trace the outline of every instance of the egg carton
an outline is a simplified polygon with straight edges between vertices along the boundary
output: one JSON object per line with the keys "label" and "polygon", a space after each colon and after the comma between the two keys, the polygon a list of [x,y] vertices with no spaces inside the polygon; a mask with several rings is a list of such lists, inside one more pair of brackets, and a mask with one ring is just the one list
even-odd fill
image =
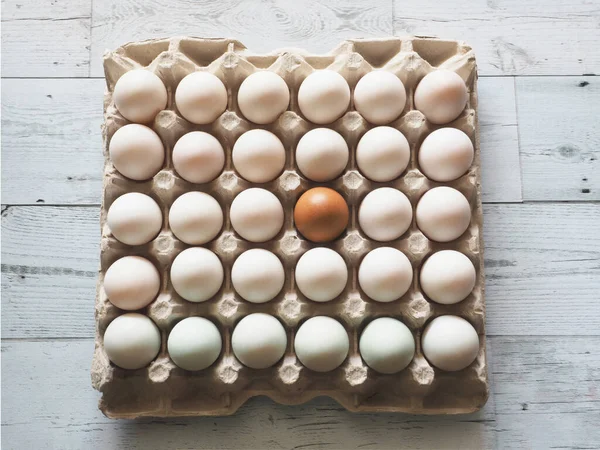
{"label": "egg carton", "polygon": [[[127,44],[103,55],[107,87],[104,102],[103,148],[105,159],[101,224],[101,261],[96,302],[96,335],[91,384],[102,393],[99,406],[107,417],[232,415],[250,397],[264,395],[282,404],[300,404],[318,396],[330,396],[350,411],[437,414],[470,413],[482,407],[488,395],[484,318],[485,314],[480,176],[480,151],[477,114],[476,63],[472,49],[461,42],[415,37],[345,41],[327,54],[317,55],[296,49],[281,49],[268,54],[255,54],[237,40],[176,37]],[[473,209],[470,228],[457,240],[443,244],[429,240],[417,227],[414,219],[408,231],[396,241],[382,243],[370,240],[358,227],[357,210],[362,199],[373,189],[389,185],[404,192],[414,208],[423,192],[441,184],[427,179],[417,166],[417,151],[425,136],[439,127],[428,122],[422,113],[414,109],[413,94],[419,79],[439,67],[455,71],[465,80],[469,93],[468,105],[459,117],[448,125],[464,131],[475,143],[475,160],[469,171],[459,179],[445,184],[463,192]],[[389,183],[375,183],[363,177],[356,167],[355,151],[359,138],[372,126],[350,105],[348,112],[329,126],[341,134],[350,146],[350,158],[346,172],[329,183],[316,183],[306,179],[295,164],[294,149],[301,136],[317,126],[305,120],[298,109],[298,89],[304,78],[314,70],[327,68],[339,72],[353,89],[360,78],[373,69],[383,69],[398,75],[406,87],[407,101],[402,116],[389,125],[400,130],[410,142],[411,160],[403,176]],[[161,275],[161,290],[156,300],[140,312],[150,317],[161,330],[162,346],[158,357],[147,367],[137,370],[123,370],[110,362],[103,348],[103,335],[109,323],[123,312],[109,302],[102,287],[104,275],[113,262],[126,255],[140,255],[155,263]],[[119,77],[129,70],[144,67],[161,77],[168,91],[168,104],[151,125],[165,144],[166,157],[163,169],[147,182],[132,181],[117,173],[108,156],[108,143],[117,129],[128,123],[116,109],[111,95]],[[203,303],[190,303],[175,293],[169,278],[169,268],[176,255],[189,246],[177,239],[167,225],[168,210],[175,199],[186,191],[207,191],[221,204],[225,218],[222,232],[205,246],[219,255],[225,270],[225,280],[217,296]],[[273,181],[259,185],[278,196],[285,209],[284,227],[274,239],[259,244],[245,241],[233,231],[229,218],[229,206],[238,192],[256,185],[242,179],[233,168],[230,151],[238,136],[252,128],[264,128],[276,134],[286,147],[287,159],[283,174]],[[433,367],[424,356],[420,344],[422,330],[431,319],[448,313],[466,318],[477,330],[480,340],[480,353],[469,367],[458,372],[446,372]],[[357,340],[368,321],[385,316],[398,318],[412,330],[416,344],[415,358],[405,370],[393,375],[382,375],[369,368],[360,357]],[[302,193],[315,185],[332,187],[343,195],[350,207],[350,220],[346,232],[329,244],[316,244],[308,241],[294,229],[293,206]],[[287,330],[288,346],[283,358],[272,368],[257,370],[243,366],[231,352],[231,333],[242,317],[259,311],[276,316]],[[427,300],[420,289],[418,273],[425,258],[441,249],[454,249],[466,254],[476,267],[477,279],[473,293],[456,305],[441,305]],[[350,339],[350,354],[340,368],[320,374],[304,367],[295,355],[293,345],[296,330],[306,319],[319,315],[334,317],[346,328]],[[403,297],[391,303],[377,303],[366,296],[357,282],[358,265],[367,252],[381,246],[393,246],[407,255],[414,269],[413,285]],[[166,343],[169,332],[179,320],[191,316],[204,316],[215,323],[223,336],[223,352],[210,368],[193,373],[179,368],[169,359]],[[270,302],[255,305],[240,298],[232,288],[230,272],[234,261],[245,249],[264,248],[276,253],[284,264],[286,279],[282,292]],[[294,268],[301,255],[311,248],[326,245],[342,255],[349,269],[349,280],[343,293],[330,303],[319,303],[308,300],[294,285]],[[142,192],[153,198],[162,209],[164,222],[160,234],[149,244],[131,247],[114,239],[106,223],[107,209],[118,196],[128,192]],[[281,76],[290,87],[291,99],[288,109],[273,123],[262,127],[245,120],[237,105],[237,90],[245,77],[258,70],[270,70]],[[183,134],[195,130],[208,132],[218,138],[226,152],[225,170],[215,181],[200,185],[187,182],[174,171],[171,156],[174,144]],[[209,71],[224,81],[228,94],[227,110],[211,125],[193,125],[181,117],[173,100],[176,87],[184,76],[195,71]]]}

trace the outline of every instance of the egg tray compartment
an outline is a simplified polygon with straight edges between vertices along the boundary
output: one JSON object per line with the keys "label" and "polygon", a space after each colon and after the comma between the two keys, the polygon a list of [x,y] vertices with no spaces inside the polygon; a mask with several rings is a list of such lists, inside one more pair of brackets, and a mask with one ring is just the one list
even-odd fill
{"label": "egg tray compartment", "polygon": [[[96,301],[96,337],[91,384],[102,393],[99,408],[109,417],[231,415],[251,396],[265,395],[282,404],[299,404],[321,395],[332,397],[348,410],[440,414],[469,413],[482,407],[488,395],[484,321],[485,317],[479,148],[477,113],[476,66],[472,50],[463,43],[426,38],[347,40],[326,55],[312,55],[298,49],[280,50],[264,55],[255,54],[233,39],[177,38],[128,44],[104,55],[107,90],[104,101],[105,122],[103,128],[105,164],[101,216],[101,262]],[[343,75],[353,90],[360,77],[378,67],[399,75],[407,90],[407,104],[400,118],[389,124],[406,135],[412,152],[409,166],[401,177],[389,183],[375,183],[362,176],[356,167],[355,150],[359,138],[372,126],[350,105],[349,111],[329,127],[339,132],[349,144],[350,158],[346,172],[330,183],[316,183],[303,178],[294,161],[294,149],[302,134],[320,126],[307,122],[298,110],[297,93],[302,80],[315,69],[332,69]],[[111,363],[103,349],[103,334],[111,320],[124,312],[109,303],[102,287],[105,272],[114,261],[126,255],[140,255],[155,263],[161,275],[161,289],[157,299],[141,312],[149,316],[161,330],[162,346],[159,355],[148,367],[137,370],[124,370]],[[294,287],[294,265],[307,249],[323,246],[306,240],[293,228],[293,204],[303,192],[313,186],[329,186],[340,192],[349,204],[350,218],[348,228],[337,240],[325,245],[340,253],[349,267],[349,281],[342,295],[329,303],[310,302]],[[408,196],[414,209],[421,195],[432,187],[446,184],[461,191],[471,203],[472,217],[469,229],[458,239],[447,244],[430,241],[416,228],[415,219],[406,233],[395,241],[381,243],[368,239],[358,227],[357,208],[368,192],[383,186],[398,188]],[[153,179],[145,182],[134,182],[117,173],[108,156],[108,143],[116,130],[129,122],[116,111],[111,95],[118,78],[129,69],[145,67],[157,74],[167,86],[168,105],[150,125],[160,136],[167,152],[164,167]],[[431,125],[413,105],[413,94],[419,79],[437,67],[453,70],[465,80],[470,94],[466,109],[450,126],[463,130],[475,144],[475,160],[468,173],[452,183],[435,183],[419,172],[416,153],[425,136],[441,126]],[[214,195],[226,216],[221,234],[204,246],[217,253],[223,264],[226,278],[217,296],[204,303],[186,302],[174,291],[169,279],[169,267],[177,254],[190,246],[178,240],[169,230],[167,218],[170,205],[182,193],[197,190]],[[421,331],[432,318],[446,314],[460,315],[472,323],[480,336],[480,351],[474,363],[459,372],[444,372],[429,365],[420,348]],[[408,368],[394,375],[382,375],[367,367],[358,353],[358,338],[368,322],[383,315],[398,318],[410,328],[416,340],[416,355]],[[285,326],[289,343],[284,358],[271,368],[259,370],[247,368],[237,361],[231,350],[231,332],[241,318],[256,311],[275,315]],[[476,267],[477,284],[467,299],[455,305],[439,305],[426,299],[420,289],[418,275],[423,261],[435,251],[454,248],[468,256]],[[295,333],[302,321],[317,315],[331,316],[342,323],[350,336],[350,353],[344,363],[332,372],[318,373],[303,367],[292,350]],[[402,298],[389,304],[371,301],[361,290],[357,280],[358,264],[369,250],[388,245],[403,251],[413,263],[413,286]],[[272,241],[259,244],[243,240],[231,228],[228,209],[234,197],[244,189],[257,186],[270,190],[281,200],[285,211],[284,227]],[[191,316],[204,316],[215,323],[223,336],[223,350],[217,361],[207,369],[193,373],[179,368],[170,360],[166,347],[168,333],[179,320]],[[266,248],[281,257],[287,278],[282,292],[270,302],[256,305],[243,300],[233,291],[230,274],[233,262],[245,249]],[[128,192],[143,192],[155,199],[163,211],[163,226],[159,235],[147,245],[129,247],[113,238],[106,224],[107,209],[118,196]],[[232,167],[231,151],[234,142],[242,133],[256,127],[274,132],[284,143],[287,159],[283,174],[270,183],[254,184],[243,180]],[[224,81],[228,92],[228,108],[214,123],[204,126],[191,124],[180,116],[173,101],[177,84],[186,75],[197,70],[209,71]],[[218,138],[227,154],[224,172],[213,182],[198,185],[185,181],[174,171],[171,156],[173,145],[184,134],[194,130],[207,131]],[[291,91],[290,105],[275,123],[264,126],[253,124],[244,119],[237,105],[237,90],[244,79],[253,72],[264,69],[274,71],[286,81]]]}

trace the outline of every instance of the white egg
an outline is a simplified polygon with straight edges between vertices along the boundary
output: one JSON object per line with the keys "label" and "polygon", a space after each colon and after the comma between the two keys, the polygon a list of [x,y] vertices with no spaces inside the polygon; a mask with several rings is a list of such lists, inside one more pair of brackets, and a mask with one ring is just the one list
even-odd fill
{"label": "white egg", "polygon": [[434,318],[427,326],[422,335],[421,342],[424,355],[433,366],[446,371],[459,371],[469,366],[477,357],[479,350],[479,338],[477,333],[473,326],[467,321],[461,317],[449,315]]}
{"label": "white egg", "polygon": [[349,350],[349,338],[346,330],[339,322],[332,318],[324,316],[317,316],[309,319],[300,326],[296,334],[294,342],[294,346],[296,354],[300,362],[309,369],[318,372],[326,372],[331,371],[340,366],[347,357]]}
{"label": "white egg", "polygon": [[233,164],[236,170],[242,177],[251,182],[256,183],[263,183],[271,181],[282,173],[286,159],[285,149],[279,138],[274,134],[266,130],[260,129],[253,129],[246,132],[239,137],[233,146],[232,155]]}
{"label": "white egg", "polygon": [[474,156],[474,149],[473,144],[469,137],[463,132],[457,129],[448,127],[439,129],[433,132],[427,136],[421,145],[418,155],[419,165],[422,172],[429,178],[435,181],[441,182],[445,182],[454,180],[465,174],[472,164]]}
{"label": "white egg", "polygon": [[197,131],[193,131],[182,136],[176,143],[173,148],[172,157],[173,165],[178,174],[187,181],[200,184],[209,182],[215,179],[222,171],[225,163],[225,154],[222,146],[218,140],[213,136],[205,132]]}
{"label": "white egg", "polygon": [[212,74],[207,72],[193,72],[184,77],[176,88],[175,97],[176,106],[183,117],[193,124],[208,124],[213,122],[226,110],[228,97],[226,89],[223,83],[219,78]]}
{"label": "white egg", "polygon": [[153,177],[162,167],[164,161],[165,153],[163,144],[159,136],[150,128],[143,125],[135,124],[128,124],[118,129],[111,138],[109,145],[109,153],[111,161],[117,170],[124,176],[137,181],[146,180]]}
{"label": "white egg", "polygon": [[182,320],[175,325],[169,334],[167,344],[169,355],[173,362],[179,367],[185,370],[192,371],[197,371],[205,369],[212,365],[216,361],[222,350],[222,339],[219,330],[210,320],[200,317],[189,317]]}
{"label": "white egg", "polygon": [[438,69],[426,75],[418,84],[414,94],[414,98],[415,108],[422,112],[431,123],[438,124],[444,124],[452,121],[458,117],[465,108],[468,98],[468,92],[464,81],[457,73],[444,69]]}
{"label": "white egg", "polygon": [[350,101],[350,89],[346,80],[338,73],[331,70],[317,70],[309,75],[302,83],[298,92],[298,105],[303,115],[310,121],[317,124],[325,124],[332,123],[344,114],[348,108]]}
{"label": "white egg", "polygon": [[381,302],[390,302],[398,299],[406,293],[411,285],[413,277],[413,272],[411,263],[404,253],[394,248],[388,247],[380,247],[369,252],[363,259],[360,264],[358,274],[358,278],[360,286],[367,296],[376,301]]}
{"label": "white egg", "polygon": [[135,313],[128,313],[117,317],[109,324],[104,334],[103,341],[104,349],[111,362],[124,369],[139,369],[148,365],[158,355],[161,345],[161,338],[160,331],[151,319],[141,314]]}
{"label": "white egg", "polygon": [[243,116],[252,122],[259,124],[267,124],[275,121],[288,107],[290,100],[289,88],[283,79],[278,75],[269,71],[260,71],[252,74],[243,81],[238,92],[238,104]]}
{"label": "white egg", "polygon": [[139,256],[126,256],[119,259],[112,264],[105,273],[103,285],[106,294],[110,302],[119,308],[126,310],[137,310],[145,307],[155,299],[160,289],[160,275],[156,267],[148,260]]}
{"label": "white egg", "polygon": [[197,303],[206,301],[215,296],[219,290],[223,282],[224,276],[224,272],[222,264],[218,257],[211,251],[205,248],[199,247],[193,247],[185,250],[177,255],[172,264],[170,271],[171,282],[174,289],[181,297],[188,301]]}
{"label": "white egg", "polygon": [[212,196],[203,192],[194,191],[185,193],[176,199],[173,203],[169,211],[169,225],[171,230],[176,237],[185,243],[192,245],[198,245],[206,243],[215,238],[219,233],[223,224],[223,213],[220,205]]}
{"label": "white egg", "polygon": [[397,239],[407,231],[412,221],[412,206],[406,195],[396,189],[387,187],[383,187],[370,192],[363,200],[359,208],[358,220],[362,231],[370,238],[379,241],[389,241]]}
{"label": "white egg", "polygon": [[270,301],[282,290],[285,280],[285,274],[283,266],[281,262],[277,256],[271,252],[263,249],[250,249],[240,255],[234,262],[231,272],[231,281],[236,292],[243,298],[252,303],[262,303]]}
{"label": "white egg", "polygon": [[476,282],[476,271],[474,265],[468,257],[458,251],[450,250],[444,250],[433,254],[426,260],[421,269],[420,276],[420,281],[421,287],[426,295],[432,300],[441,304],[454,304],[463,300],[470,294],[474,287]]}
{"label": "white egg", "polygon": [[145,69],[135,69],[127,72],[120,77],[116,83],[113,92],[113,97],[116,107],[123,117],[132,122],[145,123],[152,121],[159,112],[167,107],[167,91],[165,86],[161,79],[155,74]]}
{"label": "white egg", "polygon": [[160,208],[156,202],[150,197],[144,194],[134,192],[124,194],[117,198],[110,206],[108,210],[106,222],[113,236],[122,243],[132,246],[146,244],[155,238],[161,230],[163,220]]}
{"label": "white egg", "polygon": [[255,369],[264,369],[272,366],[282,358],[285,352],[287,345],[287,337],[285,329],[279,321],[274,317],[270,315],[262,313],[254,313],[243,318],[234,328],[231,339],[232,350],[237,359],[246,366]]}
{"label": "white egg", "polygon": [[264,242],[271,239],[276,236],[283,226],[284,216],[283,208],[278,198],[273,194],[265,189],[257,188],[251,188],[243,191],[235,197],[231,205],[230,212],[230,219],[233,228],[242,238],[252,242]]}
{"label": "white egg", "polygon": [[415,351],[415,341],[411,332],[407,326],[398,320],[387,317],[383,317],[374,320],[367,325],[360,336],[359,349],[361,356],[368,366],[379,373],[387,374],[391,374],[399,372],[407,367],[414,357]]}
{"label": "white egg", "polygon": [[431,189],[424,194],[419,201],[416,208],[416,220],[418,228],[430,239],[439,242],[448,242],[458,238],[466,231],[469,226],[471,217],[470,205],[464,195],[456,189],[444,186]]}
{"label": "white egg", "polygon": [[377,182],[385,182],[393,180],[400,176],[408,165],[410,158],[410,146],[405,136],[399,131],[393,128],[385,126],[380,126],[367,131],[362,137],[357,145],[356,154],[356,159],[359,170],[368,178]]}
{"label": "white egg", "polygon": [[348,270],[344,260],[336,251],[323,247],[311,249],[302,255],[297,264],[295,270],[295,280],[298,288],[308,299],[318,302],[326,302],[332,300],[341,294],[347,284],[348,276]]}
{"label": "white egg", "polygon": [[327,128],[318,128],[310,131],[303,135],[297,145],[296,150],[296,162],[300,170],[305,177],[313,181],[323,182],[332,180],[341,174],[347,165],[349,157],[349,151],[347,143],[341,135],[335,131]]}
{"label": "white egg", "polygon": [[377,70],[364,75],[358,82],[354,91],[354,104],[358,112],[369,122],[378,125],[386,124],[398,118],[403,111],[406,101],[406,92],[402,81],[395,75],[389,72]]}

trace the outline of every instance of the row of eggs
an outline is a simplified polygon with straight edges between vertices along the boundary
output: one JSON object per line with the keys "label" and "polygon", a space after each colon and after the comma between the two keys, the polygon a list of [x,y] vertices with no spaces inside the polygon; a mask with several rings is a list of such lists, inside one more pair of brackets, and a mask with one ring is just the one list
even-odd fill
{"label": "row of eggs", "polygon": [[[468,257],[456,250],[441,250],[426,259],[421,268],[419,278],[421,288],[430,300],[442,304],[455,304],[464,300],[472,291],[476,283],[476,269]],[[113,263],[106,272],[103,287],[110,302],[119,308],[132,311],[146,307],[157,297],[160,287],[160,275],[155,266],[148,260],[139,256],[125,256]],[[413,281],[413,267],[405,254],[393,247],[381,247],[370,251],[361,261],[358,271],[358,280],[360,287],[368,297],[377,302],[390,302],[400,299],[409,289]],[[170,268],[170,281],[175,291],[184,299],[193,302],[203,302],[215,297],[224,282],[224,271],[222,263],[215,253],[203,247],[191,247],[177,254]],[[264,303],[272,300],[282,291],[285,281],[284,265],[275,254],[265,249],[249,249],[236,258],[231,270],[231,280],[234,290],[244,299],[252,303]],[[328,302],[338,297],[346,288],[348,280],[348,267],[340,254],[329,248],[319,247],[307,251],[299,258],[294,271],[294,280],[299,291],[310,300],[317,302]]]}
{"label": "row of eggs", "polygon": [[[439,242],[449,242],[460,237],[468,228],[471,220],[471,209],[467,198],[459,191],[451,187],[441,186],[430,189],[421,196],[415,208],[416,226],[431,240]],[[339,237],[347,227],[350,214],[345,199],[335,190],[324,187],[316,187],[308,190],[301,195],[294,208],[294,223],[304,237],[314,242],[327,242]],[[358,223],[363,232],[371,239],[382,242],[387,242],[400,238],[410,227],[413,217],[413,210],[409,198],[398,189],[383,187],[369,192],[360,204],[358,212]],[[231,203],[229,216],[233,229],[244,239],[251,242],[265,242],[275,237],[284,225],[284,209],[279,199],[273,193],[261,188],[250,188],[240,192]],[[221,205],[214,197],[204,192],[192,191],[180,195],[170,207],[168,216],[169,226],[174,235],[183,242],[190,245],[202,245],[214,239],[221,231],[224,221]],[[107,224],[113,236],[122,243],[132,246],[146,244],[155,238],[162,228],[163,220],[161,209],[154,199],[147,195],[135,192],[121,195],[108,207]]]}
{"label": "row of eggs", "polygon": [[[298,105],[304,117],[315,124],[329,124],[340,118],[349,108],[352,94],[347,81],[337,72],[327,69],[314,71],[304,79],[298,91]],[[375,70],[363,76],[358,82],[353,93],[354,107],[369,122],[376,125],[387,124],[398,118],[405,107],[407,98],[404,84],[395,74],[382,70]],[[113,92],[115,106],[123,116],[131,122],[148,123],[162,110],[166,108],[168,98],[166,86],[157,75],[144,69],[136,69],[127,72],[118,79]],[[468,93],[464,80],[457,74],[449,70],[439,69],[426,75],[418,84],[414,93],[414,105],[431,123],[440,124],[449,123],[458,117],[464,109],[468,100]],[[189,74],[182,79],[175,90],[175,104],[183,117],[193,124],[208,124],[217,119],[227,108],[228,98],[226,85],[215,75],[202,71]],[[259,124],[273,123],[288,108],[290,101],[290,91],[288,85],[279,75],[269,71],[258,71],[247,77],[239,87],[237,102],[241,113],[250,121]]]}
{"label": "row of eggs", "polygon": [[[112,163],[119,172],[126,177],[138,181],[150,179],[163,167],[165,156],[164,146],[159,136],[151,128],[138,124],[129,124],[118,129],[109,142],[109,152]],[[356,162],[361,173],[374,182],[387,182],[398,178],[407,167],[410,159],[410,148],[406,137],[397,129],[386,126],[379,126],[368,131],[361,137],[356,149]],[[465,174],[473,162],[474,152],[473,143],[465,133],[455,128],[446,127],[434,131],[427,136],[419,148],[418,161],[421,171],[430,179],[440,182],[452,181]],[[246,180],[255,183],[265,183],[273,180],[282,173],[286,160],[286,153],[283,143],[274,133],[260,129],[253,129],[246,132],[237,139],[232,150],[232,160],[235,170]],[[347,166],[349,159],[349,148],[343,137],[335,131],[327,128],[316,128],[303,135],[296,146],[295,161],[300,171],[307,179],[318,182],[331,181],[340,175]],[[190,183],[206,183],[215,179],[223,170],[225,163],[225,153],[220,142],[211,134],[200,131],[193,131],[182,136],[173,147],[172,158],[174,168],[181,177]]]}
{"label": "row of eggs", "polygon": [[[463,318],[445,314],[434,319],[426,326],[421,337],[421,347],[425,356],[433,366],[446,371],[457,371],[468,367],[477,357],[479,350],[479,337],[473,326]],[[161,345],[160,331],[151,319],[141,314],[129,313],[118,317],[109,324],[104,335],[104,348],[109,359],[116,365],[125,369],[138,369],[146,366],[158,355]],[[412,332],[399,320],[387,316],[370,321],[361,333],[359,341],[359,351],[364,361],[371,369],[384,374],[393,374],[405,369],[415,356],[415,342]],[[231,345],[234,356],[244,365],[253,369],[264,369],[274,366],[284,355],[288,344],[286,330],[276,317],[262,313],[255,313],[244,317],[236,324],[231,337]],[[340,322],[328,316],[315,316],[302,323],[295,334],[294,351],[300,363],[309,369],[318,372],[329,372],[340,366],[348,356],[350,343],[347,331]],[[168,336],[167,347],[170,358],[179,367],[185,370],[196,371],[206,369],[217,360],[222,350],[222,337],[217,327],[208,319],[200,317],[189,317],[177,323]]]}

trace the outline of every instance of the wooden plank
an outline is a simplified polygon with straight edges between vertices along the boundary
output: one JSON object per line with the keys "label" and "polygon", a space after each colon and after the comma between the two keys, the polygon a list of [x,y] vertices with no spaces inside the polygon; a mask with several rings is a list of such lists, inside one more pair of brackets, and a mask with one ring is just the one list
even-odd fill
{"label": "wooden plank", "polygon": [[521,157],[523,177],[523,193],[525,200],[576,200],[581,201],[600,200],[600,132],[598,128],[598,119],[600,115],[600,83],[596,77],[577,77],[561,78],[529,77],[516,79]]}
{"label": "wooden plank", "polygon": [[99,252],[100,232],[98,208],[22,207],[10,207],[2,212],[2,231],[3,235],[2,260],[2,337],[57,337],[94,336],[94,303],[95,281],[99,264]]}
{"label": "wooden plank", "polygon": [[478,100],[480,127],[482,202],[520,202],[522,198],[522,192],[517,119],[516,113],[514,79],[507,77],[500,78],[479,78],[478,83]]}
{"label": "wooden plank", "polygon": [[91,0],[77,0],[69,1],[43,0],[30,1],[16,0],[7,0],[2,2],[2,77],[85,77],[89,75],[91,35]]}
{"label": "wooden plank", "polygon": [[[2,204],[32,204],[41,200],[49,204],[100,204],[103,156],[101,151],[102,95],[104,91],[104,80],[97,79],[39,80],[3,80],[2,115],[3,181]],[[493,202],[513,202],[521,200],[521,189],[513,82],[507,78],[482,78],[479,83],[483,185],[483,200]]]}
{"label": "wooden plank", "polygon": [[93,346],[92,340],[25,342],[2,341],[2,351],[4,396],[2,406],[3,445],[7,448],[116,448],[142,449],[197,448],[220,449],[362,448],[388,448],[400,441],[408,448],[437,448],[444,441],[444,448],[464,448],[468,442],[475,442],[479,448],[490,448],[494,436],[488,424],[493,421],[493,409],[463,418],[458,423],[444,419],[388,414],[350,414],[330,399],[320,398],[300,406],[287,406],[279,405],[264,397],[250,400],[236,415],[229,417],[165,419],[144,419],[133,421],[120,421],[105,419],[97,409],[98,394],[91,388],[89,370]]}
{"label": "wooden plank", "polygon": [[99,203],[101,198],[103,157],[100,126],[102,121],[102,97],[104,89],[104,80],[71,79],[39,80],[10,79],[2,81],[3,92],[2,97],[2,177],[3,181],[2,200],[3,204],[28,203]]}
{"label": "wooden plank", "polygon": [[[509,204],[503,205],[486,205],[484,209],[484,223],[486,275],[487,330],[489,335],[600,335],[600,305],[597,300],[600,289],[600,235],[591,233],[600,219],[600,204]],[[92,337],[94,333],[93,310],[99,255],[98,208],[14,206],[3,212],[2,223],[2,328],[3,338]]]}
{"label": "wooden plank", "polygon": [[99,395],[90,387],[89,365],[93,349],[93,340],[43,341],[2,341],[3,392],[2,413],[3,445],[7,448],[126,448],[136,449],[197,448],[200,441],[203,448],[260,448],[264,449],[309,448],[353,449],[362,448],[407,448],[421,449],[442,448],[596,448],[600,446],[598,376],[600,372],[599,337],[492,337],[488,339],[492,395],[489,402],[480,413],[464,416],[434,417],[388,414],[353,414],[345,411],[330,399],[320,398],[300,406],[281,406],[265,398],[252,399],[235,416],[218,418],[147,419],[132,421],[115,421],[104,418],[95,406]]}
{"label": "wooden plank", "polygon": [[[505,337],[490,339],[492,346],[489,358],[491,366],[491,383],[496,409],[496,440],[498,448],[515,449],[591,449],[600,448],[600,428],[598,424],[600,417],[600,355],[597,350],[600,341],[598,337]],[[572,333],[578,333],[578,328],[572,327]]]}
{"label": "wooden plank", "polygon": [[388,0],[374,0],[367,3],[360,0],[341,1],[301,0],[290,2],[241,2],[234,0],[218,1],[203,0],[192,5],[186,0],[177,0],[166,2],[155,0],[143,3],[139,0],[112,0],[93,3],[92,53],[92,76],[103,76],[102,55],[105,49],[113,49],[127,42],[153,38],[185,35],[207,37],[234,37],[253,50],[259,52],[271,51],[280,47],[300,47],[315,52],[325,52],[331,50],[342,40],[354,37],[371,37],[390,36],[392,32],[392,3]]}
{"label": "wooden plank", "polygon": [[600,72],[600,55],[596,50],[596,43],[599,37],[598,24],[600,13],[597,3],[584,0],[549,0],[542,3],[516,0],[478,0],[467,2],[423,2],[419,0],[394,0],[394,34],[398,36],[407,35],[419,35],[438,36],[444,39],[457,39],[466,41],[475,49],[481,75],[580,75]]}
{"label": "wooden plank", "polygon": [[600,287],[600,234],[591,231],[597,229],[600,218],[600,204],[550,204],[488,205],[484,206],[484,232],[486,287],[487,333],[494,335],[600,335],[600,305],[597,298]]}

